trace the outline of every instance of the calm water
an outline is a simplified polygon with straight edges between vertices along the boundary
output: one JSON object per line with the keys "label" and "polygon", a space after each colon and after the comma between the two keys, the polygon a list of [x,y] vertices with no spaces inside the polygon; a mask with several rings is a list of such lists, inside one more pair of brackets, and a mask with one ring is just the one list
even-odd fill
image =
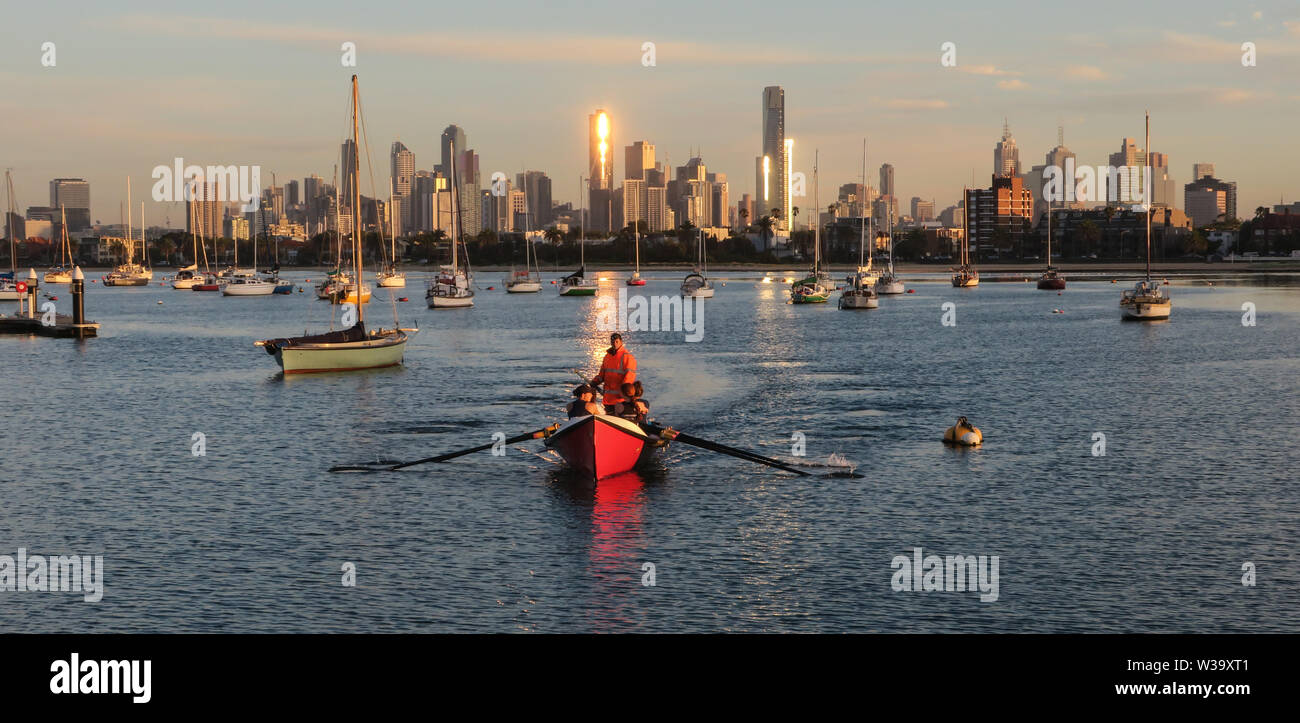
{"label": "calm water", "polygon": [[[806,464],[843,454],[866,476],[801,478],[677,444],[654,470],[592,485],[569,480],[539,441],[394,474],[328,474],[332,464],[422,457],[540,428],[559,418],[577,367],[594,371],[605,344],[591,299],[505,295],[496,274],[484,274],[474,310],[427,311],[415,279],[398,307],[404,325],[419,324],[402,369],[286,379],[253,340],[322,329],[333,309],[308,295],[240,299],[160,287],[88,290],[88,316],[104,324],[101,338],[85,341],[0,337],[8,411],[0,446],[0,554],[104,554],[104,600],[91,605],[73,593],[0,592],[2,632],[885,631],[1039,632],[1300,631],[1300,493],[1294,481],[1300,438],[1300,280],[1175,284],[1172,322],[1127,325],[1118,319],[1120,284],[1074,282],[1062,296],[1015,282],[957,291],[944,283],[908,283],[917,293],[883,299],[877,311],[786,305],[784,286],[733,273],[706,306],[704,342],[687,344],[682,333],[627,333],[657,419],[694,434],[790,460],[794,433],[806,437]],[[999,599],[985,604],[975,592],[894,592],[890,562],[920,546],[929,554],[1000,556]],[[960,413],[984,429],[986,444],[975,452],[946,449],[938,439]],[[659,272],[641,293],[675,294],[682,274]],[[367,312],[392,323],[385,290]],[[940,325],[944,301],[956,302],[956,327]],[[1241,304],[1257,305],[1258,326],[1243,327]],[[356,564],[357,586],[340,585],[344,562]],[[1094,431],[1106,434],[1106,456],[1092,456]],[[1246,561],[1256,565],[1257,586],[1240,584]],[[206,435],[206,457],[190,453],[195,432]],[[656,586],[641,584],[645,562],[656,565]]]}

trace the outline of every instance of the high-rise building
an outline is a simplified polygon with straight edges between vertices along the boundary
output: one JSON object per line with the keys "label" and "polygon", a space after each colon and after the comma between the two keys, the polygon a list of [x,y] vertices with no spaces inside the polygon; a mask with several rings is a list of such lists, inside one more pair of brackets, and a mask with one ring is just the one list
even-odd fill
{"label": "high-rise building", "polygon": [[441,135],[440,142],[441,154],[438,169],[444,178],[451,179],[451,150],[454,144],[457,153],[463,152],[468,147],[466,133],[457,125],[448,125]]}
{"label": "high-rise building", "polygon": [[342,144],[341,150],[342,160],[341,166],[342,172],[340,187],[340,203],[343,209],[350,209],[353,203],[353,189],[352,184],[354,165],[359,157],[356,153],[356,147],[353,139],[347,139]]}
{"label": "high-rise building", "polygon": [[914,221],[918,223],[935,220],[935,205],[933,201],[929,201],[913,196],[910,203],[911,207],[911,215]]}
{"label": "high-rise building", "polygon": [[[1049,167],[1058,168],[1061,175],[1061,197],[1052,200],[1052,208],[1083,209],[1084,203],[1076,199],[1073,192],[1067,192],[1067,187],[1072,187],[1075,182],[1074,174],[1077,161],[1076,154],[1063,144],[1063,128],[1058,127],[1058,145],[1046,154],[1044,171]],[[1045,212],[1047,204],[1044,194],[1044,184],[1048,181],[1045,176],[1041,175],[1028,184],[1035,200],[1035,218]]]}
{"label": "high-rise building", "polygon": [[645,141],[637,141],[625,148],[625,179],[638,179],[645,180],[645,172],[656,168],[655,151],[655,146]]}
{"label": "high-rise building", "polygon": [[754,198],[750,193],[742,194],[741,199],[737,202],[735,221],[737,226],[741,228],[747,227],[752,225],[756,222]]}
{"label": "high-rise building", "polygon": [[285,199],[286,207],[291,207],[296,206],[300,203],[299,194],[299,183],[295,180],[290,180],[285,185]]}
{"label": "high-rise building", "polygon": [[1170,167],[1168,155],[1160,152],[1150,151],[1148,155],[1148,164],[1151,175],[1151,205],[1171,208],[1175,208],[1176,198],[1176,184],[1170,173]]}
{"label": "high-rise building", "polygon": [[1235,182],[1222,181],[1212,176],[1208,176],[1196,180],[1184,186],[1184,205],[1186,214],[1192,219],[1194,226],[1199,227],[1208,225],[1220,220],[1231,221],[1237,218],[1237,187]]}
{"label": "high-rise building", "polygon": [[892,196],[896,195],[894,167],[890,164],[886,163],[880,166],[879,172],[880,180],[879,191],[880,195]]}
{"label": "high-rise building", "polygon": [[610,232],[613,230],[612,208],[614,184],[613,144],[609,116],[605,110],[599,109],[589,115],[589,158],[588,162],[589,214],[589,224],[594,229]]}
{"label": "high-rise building", "polygon": [[57,178],[50,181],[50,207],[54,209],[62,208],[66,215],[68,229],[73,232],[90,228],[90,195],[89,184],[84,179],[76,178]]}
{"label": "high-rise building", "polygon": [[222,196],[219,180],[212,182],[200,179],[194,189],[194,201],[186,203],[186,227],[188,234],[200,233],[207,239],[221,238],[224,233],[223,223],[224,219],[223,202],[219,200]]}
{"label": "high-rise building", "polygon": [[457,170],[459,177],[459,202],[457,227],[464,236],[476,236],[484,227],[481,199],[481,179],[479,165],[479,156],[472,150],[458,151]]}
{"label": "high-rise building", "polygon": [[[788,210],[790,206],[790,180],[788,175],[789,163],[785,134],[784,117],[785,104],[784,91],[781,86],[768,86],[762,91],[761,120],[761,144],[760,155],[756,158],[755,177],[755,201],[757,208],[755,212],[759,218],[772,214],[772,209],[778,209],[777,215],[782,215],[778,227],[788,229]],[[757,218],[751,218],[750,223],[756,222]]]}
{"label": "high-rise building", "polygon": [[410,202],[415,166],[414,154],[402,142],[394,142],[391,147],[390,160],[391,195],[397,208],[394,218],[394,235],[405,236],[414,225],[412,214],[415,205]]}
{"label": "high-rise building", "polygon": [[967,189],[964,206],[971,210],[968,219],[968,230],[973,247],[982,246],[986,248],[1019,248],[1027,240],[1032,228],[1033,199],[1030,190],[1024,187],[1021,176],[1008,176],[995,174],[988,189]]}
{"label": "high-rise building", "polygon": [[1203,178],[1215,176],[1215,167],[1214,163],[1194,163],[1193,168],[1193,176],[1192,181],[1194,182]]}
{"label": "high-rise building", "polygon": [[707,181],[709,182],[712,195],[711,204],[711,226],[719,228],[731,227],[730,210],[729,184],[725,173],[707,173]]}
{"label": "high-rise building", "polygon": [[672,213],[667,202],[667,190],[665,186],[648,186],[646,188],[646,211],[647,229],[651,232],[661,232],[671,229],[673,225]]}
{"label": "high-rise building", "polygon": [[[1137,146],[1134,138],[1124,138],[1119,151],[1109,155],[1109,162],[1116,172],[1106,176],[1105,183],[1107,204],[1126,204],[1130,205],[1145,202],[1147,151]],[[1138,170],[1121,170],[1125,168]],[[1099,185],[1103,179],[1098,178]]]}
{"label": "high-rise building", "polygon": [[626,227],[635,222],[639,221],[643,223],[642,232],[648,227],[648,191],[645,181],[641,179],[630,178],[625,180],[619,194],[620,205],[622,212],[619,221],[622,227]]}
{"label": "high-rise building", "polygon": [[[415,232],[426,232],[438,229],[450,231],[449,220],[450,195],[448,179],[442,176],[440,172],[416,171],[412,184],[411,213],[413,224],[411,230]],[[440,219],[439,210],[447,217]]]}
{"label": "high-rise building", "polygon": [[532,230],[543,230],[549,227],[553,221],[552,206],[552,181],[544,172],[529,170],[516,175],[516,186],[524,192],[528,206],[529,219],[528,224]]}
{"label": "high-rise building", "polygon": [[994,175],[1003,176],[1014,176],[1020,174],[1020,164],[1018,150],[1016,142],[1009,129],[1009,125],[1004,118],[1003,136],[997,144],[994,153]]}

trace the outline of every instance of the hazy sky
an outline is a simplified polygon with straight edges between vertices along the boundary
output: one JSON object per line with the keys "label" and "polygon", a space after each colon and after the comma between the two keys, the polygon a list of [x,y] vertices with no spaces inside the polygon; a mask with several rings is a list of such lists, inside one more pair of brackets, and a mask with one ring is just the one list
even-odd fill
{"label": "hazy sky", "polygon": [[[795,169],[811,174],[813,148],[821,150],[821,204],[831,202],[839,185],[859,179],[861,138],[869,137],[868,182],[883,161],[894,164],[899,197],[935,198],[940,209],[953,203],[973,174],[986,184],[1004,116],[1008,118],[1026,170],[1055,145],[1058,122],[1081,164],[1104,164],[1126,135],[1142,140],[1144,108],[1152,111],[1152,149],[1169,154],[1177,184],[1189,182],[1193,162],[1214,162],[1219,177],[1239,182],[1239,213],[1300,196],[1300,151],[1295,130],[1300,101],[1300,8],[1295,2],[892,2],[469,2],[233,2],[6,3],[0,34],[0,166],[13,168],[20,207],[48,204],[48,180],[65,175],[90,180],[94,219],[115,223],[129,174],[137,207],[151,185],[150,170],[179,156],[195,164],[261,164],[264,186],[314,173],[330,179],[345,134],[349,75],[359,74],[376,186],[387,189],[389,145],[398,138],[414,151],[418,170],[437,163],[439,133],[450,122],[465,128],[485,180],[495,171],[544,170],[552,177],[556,201],[573,200],[586,162],[586,115],[599,106],[610,111],[618,179],[622,178],[623,146],[642,139],[656,144],[659,158],[680,166],[698,146],[709,169],[728,173],[733,201],[752,189],[754,160],[759,151],[761,89],[771,84],[785,87],[787,136],[795,139]],[[183,224],[183,208],[150,203],[149,221]],[[340,44],[357,43],[357,68],[342,67]],[[957,68],[940,66],[942,43],[956,43]],[[1241,45],[1256,43],[1258,67],[1243,67]],[[55,42],[57,66],[43,68],[41,44]],[[642,43],[656,43],[656,67],[642,66]]]}

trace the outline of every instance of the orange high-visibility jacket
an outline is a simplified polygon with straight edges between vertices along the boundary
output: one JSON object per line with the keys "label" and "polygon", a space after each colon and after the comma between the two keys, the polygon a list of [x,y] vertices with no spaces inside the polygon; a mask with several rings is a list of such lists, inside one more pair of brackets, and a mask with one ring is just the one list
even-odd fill
{"label": "orange high-visibility jacket", "polygon": [[622,383],[630,383],[636,380],[637,361],[625,345],[615,354],[607,353],[603,359],[598,377],[601,381],[604,389],[603,403],[607,405],[618,403],[624,400],[621,390]]}

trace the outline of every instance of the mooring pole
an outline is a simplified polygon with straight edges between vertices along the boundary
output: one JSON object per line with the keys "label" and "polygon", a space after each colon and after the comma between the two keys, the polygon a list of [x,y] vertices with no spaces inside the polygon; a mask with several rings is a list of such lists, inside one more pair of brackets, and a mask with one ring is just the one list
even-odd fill
{"label": "mooring pole", "polygon": [[34,318],[34,313],[36,306],[38,283],[38,278],[33,268],[29,268],[27,287],[27,317],[30,319]]}
{"label": "mooring pole", "polygon": [[85,328],[80,325],[85,324],[84,309],[84,276],[82,271],[79,266],[76,266],[73,273],[71,287],[73,306],[73,321],[76,326],[76,330],[77,338],[83,338]]}

